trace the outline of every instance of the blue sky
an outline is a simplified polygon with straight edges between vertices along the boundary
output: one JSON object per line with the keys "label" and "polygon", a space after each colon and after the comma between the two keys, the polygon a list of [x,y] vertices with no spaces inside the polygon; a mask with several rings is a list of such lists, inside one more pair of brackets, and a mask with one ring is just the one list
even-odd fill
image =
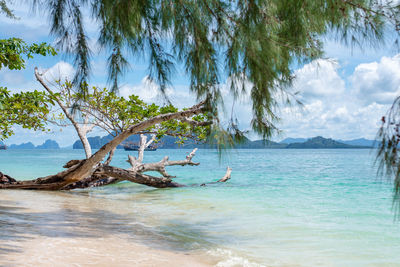
{"label": "blue sky", "polygon": [[[278,125],[283,131],[282,135],[274,137],[274,141],[289,137],[312,137],[318,135],[340,139],[353,139],[362,137],[373,139],[379,126],[379,120],[386,113],[395,96],[400,95],[400,56],[390,47],[382,47],[378,49],[352,49],[328,40],[325,44],[325,59],[321,59],[301,67],[295,71],[296,79],[292,90],[300,92],[299,98],[303,103],[303,107],[290,107],[282,106],[280,113],[282,120]],[[25,90],[41,89],[39,84],[34,79],[33,70],[35,66],[44,69],[48,69],[48,79],[56,78],[60,75],[65,76],[71,76],[73,72],[73,67],[69,58],[64,55],[59,55],[54,57],[37,57],[29,61],[25,70],[19,71],[0,70],[0,78],[1,86],[6,86],[14,92]],[[20,37],[30,43],[46,41],[53,44],[54,39],[50,35],[46,17],[42,14],[33,15],[26,5],[14,5],[12,7],[20,19],[16,21],[0,16],[0,38]],[[121,85],[120,94],[124,96],[136,94],[148,102],[160,102],[162,98],[158,93],[156,84],[146,82],[147,68],[143,59],[131,63],[131,68],[125,76]],[[41,144],[47,139],[54,139],[62,146],[69,146],[78,138],[71,128],[62,129],[53,127],[51,133],[40,133],[16,127],[16,134],[5,142],[9,144],[31,141],[35,144]],[[180,107],[187,106],[194,103],[195,99],[188,89],[188,78],[182,70],[178,70],[172,81],[174,85],[169,89],[168,93],[174,104]],[[94,53],[92,61],[92,72],[91,83],[101,86],[106,85],[106,55]],[[251,106],[245,95],[241,102],[235,105],[238,118],[242,129],[248,128],[251,117]],[[88,33],[92,38],[92,47],[95,48],[96,33],[93,26]],[[230,96],[228,90],[223,90],[227,103],[228,107]],[[103,135],[98,130],[90,135]],[[252,134],[251,139],[257,139],[256,135]]]}

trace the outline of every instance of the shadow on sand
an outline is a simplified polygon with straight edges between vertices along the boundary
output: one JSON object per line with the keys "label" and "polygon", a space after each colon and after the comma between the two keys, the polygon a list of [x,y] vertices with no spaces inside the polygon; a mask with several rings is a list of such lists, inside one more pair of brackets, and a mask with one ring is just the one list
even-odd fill
{"label": "shadow on sand", "polygon": [[[163,225],[155,227],[146,226],[134,217],[141,216],[133,213],[123,214],[115,213],[108,210],[99,208],[103,199],[97,199],[98,205],[94,208],[84,210],[78,209],[77,205],[84,206],[94,199],[87,196],[67,193],[59,193],[54,196],[58,208],[49,211],[37,210],[30,208],[37,202],[43,201],[40,197],[44,194],[55,194],[46,192],[34,192],[30,191],[28,196],[24,195],[22,201],[16,200],[18,196],[14,197],[12,201],[2,199],[0,194],[0,259],[2,254],[23,252],[18,243],[37,237],[66,238],[98,238],[113,235],[122,235],[130,241],[161,249],[174,251],[187,252],[206,246],[210,248],[213,244],[206,241],[209,236],[194,225],[183,222],[169,222],[174,226]],[[47,195],[44,201],[53,199],[51,195]],[[21,191],[14,191],[16,195],[25,193]],[[30,199],[34,199],[32,205],[27,205]]]}

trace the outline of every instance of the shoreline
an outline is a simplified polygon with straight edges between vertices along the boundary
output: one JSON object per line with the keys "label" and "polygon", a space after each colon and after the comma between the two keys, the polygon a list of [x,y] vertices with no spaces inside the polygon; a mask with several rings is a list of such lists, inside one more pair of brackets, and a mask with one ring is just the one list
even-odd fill
{"label": "shoreline", "polygon": [[3,245],[0,246],[0,251],[6,252],[1,257],[0,266],[158,266],[191,266],[200,267],[213,266],[213,262],[207,262],[204,258],[199,255],[184,254],[165,250],[161,250],[138,244],[127,241],[123,236],[100,238],[36,237],[34,236],[24,236],[25,241],[13,241],[6,244],[8,248],[2,248]]}
{"label": "shoreline", "polygon": [[[123,224],[112,225],[114,219],[105,215],[109,213],[99,213],[102,202],[107,200],[101,199],[94,201],[89,197],[76,196],[66,193],[6,190],[0,193],[0,266],[197,266],[201,267],[214,265],[219,261],[212,256],[208,256],[192,251],[175,251],[167,248],[163,249],[156,245],[152,246],[150,242],[142,242],[139,237],[135,239],[135,234],[125,233]],[[107,220],[111,220],[111,224],[107,224]],[[131,223],[127,219],[126,224]]]}

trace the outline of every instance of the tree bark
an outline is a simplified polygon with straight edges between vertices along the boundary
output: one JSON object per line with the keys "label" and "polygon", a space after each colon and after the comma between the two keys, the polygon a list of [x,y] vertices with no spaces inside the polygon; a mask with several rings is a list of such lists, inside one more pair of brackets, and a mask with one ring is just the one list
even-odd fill
{"label": "tree bark", "polygon": [[116,150],[116,148],[112,149],[109,153],[109,155],[107,159],[104,164],[107,165],[109,165],[111,162],[113,157]]}
{"label": "tree bark", "polygon": [[[172,181],[172,177],[165,172],[165,166],[180,165],[199,165],[199,163],[193,163],[191,160],[195,154],[196,150],[195,148],[186,158],[185,160],[177,161],[168,161],[168,155],[162,161],[155,163],[150,163],[138,165],[139,169],[133,170],[127,170],[103,164],[96,169],[91,176],[72,183],[68,183],[65,181],[65,177],[79,167],[86,160],[72,160],[63,165],[69,169],[54,175],[27,181],[18,181],[6,175],[0,174],[0,189],[20,189],[43,190],[70,190],[80,188],[85,188],[103,186],[123,181],[128,181],[156,188],[179,187],[184,187],[185,185]],[[146,166],[145,171],[157,171],[161,168],[164,169],[163,177],[157,177],[141,173],[140,171],[144,171],[142,166]],[[231,173],[231,168],[228,166],[225,176],[216,182],[211,182],[207,184],[214,184],[221,182],[225,182],[230,179]],[[201,186],[205,186],[206,184],[201,184]]]}
{"label": "tree bark", "polygon": [[226,174],[219,180],[216,182],[224,182],[228,181],[231,177],[231,173],[232,169],[228,166],[227,169]]}
{"label": "tree bark", "polygon": [[170,178],[160,177],[156,177],[144,174],[123,169],[111,166],[102,166],[98,171],[99,173],[104,174],[108,176],[122,180],[127,180],[132,182],[149,186],[157,188],[176,187],[184,187],[184,185],[174,182]]}
{"label": "tree bark", "polygon": [[94,128],[87,125],[84,126],[86,127],[80,127],[78,123],[67,109],[67,108],[62,102],[54,93],[50,88],[44,81],[41,73],[40,75],[36,66],[34,70],[35,76],[36,78],[39,82],[45,89],[47,91],[53,96],[65,115],[72,124],[76,131],[82,143],[85,152],[86,158],[89,158],[92,154],[91,147],[86,135],[89,132]]}
{"label": "tree bark", "polygon": [[42,178],[38,178],[34,180],[22,181],[16,181],[15,179],[4,181],[0,180],[0,189],[20,189],[43,190],[69,190],[79,188],[83,188],[107,185],[113,183],[125,180],[157,188],[176,187],[182,187],[185,186],[174,182],[169,178],[161,177],[156,177],[123,169],[116,167],[106,165],[98,167],[92,176],[73,183],[66,183],[64,178],[66,173],[70,172],[69,169],[63,172],[58,173],[58,174]]}

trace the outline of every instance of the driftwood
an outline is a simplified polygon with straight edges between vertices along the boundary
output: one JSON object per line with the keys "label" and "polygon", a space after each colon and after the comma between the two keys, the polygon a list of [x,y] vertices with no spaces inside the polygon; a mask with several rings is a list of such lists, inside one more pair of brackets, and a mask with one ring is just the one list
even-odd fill
{"label": "driftwood", "polygon": [[0,172],[0,183],[10,183],[15,182],[17,181],[13,178]]}
{"label": "driftwood", "polygon": [[[129,155],[127,160],[131,166],[128,170],[112,166],[106,164],[98,163],[93,167],[93,171],[87,176],[76,181],[67,178],[72,174],[87,164],[88,159],[82,160],[71,160],[64,165],[65,170],[57,174],[28,181],[18,181],[6,175],[0,174],[0,189],[21,189],[44,190],[70,190],[80,188],[84,188],[102,186],[124,181],[128,181],[157,188],[178,187],[186,186],[172,181],[173,176],[167,173],[165,168],[168,166],[174,166],[178,165],[183,166],[187,165],[192,166],[196,166],[200,164],[192,161],[195,155],[197,148],[187,155],[184,160],[170,161],[168,156],[164,157],[161,161],[152,163],[143,163],[144,153],[145,148],[149,146],[154,140],[154,136],[148,143],[146,135],[140,135],[141,140],[137,158]],[[225,182],[230,179],[232,169],[228,167],[225,176],[216,182]],[[158,172],[163,176],[157,177],[145,174],[143,172],[154,171]]]}
{"label": "driftwood", "polygon": [[226,173],[220,180],[216,181],[219,182],[224,182],[228,181],[231,177],[231,174],[232,170],[228,165]]}

